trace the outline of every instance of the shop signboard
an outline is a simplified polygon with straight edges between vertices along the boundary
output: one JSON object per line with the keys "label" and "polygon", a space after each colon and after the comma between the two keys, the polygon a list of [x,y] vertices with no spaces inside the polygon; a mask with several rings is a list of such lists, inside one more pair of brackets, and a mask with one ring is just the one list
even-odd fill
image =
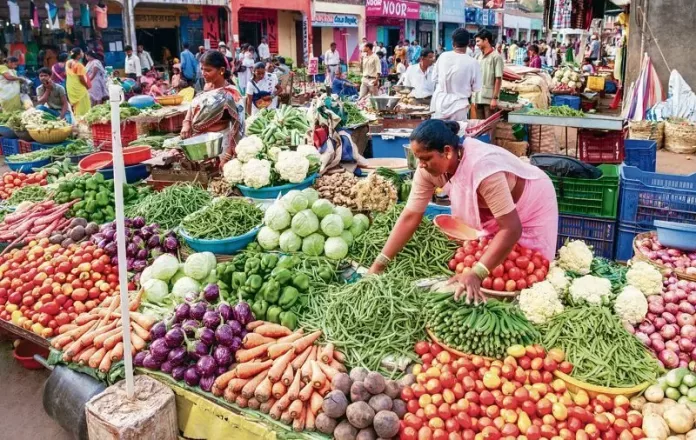
{"label": "shop signboard", "polygon": [[489,15],[488,24],[490,26],[495,26],[499,23],[496,20],[496,11],[492,10],[489,10],[487,11]]}
{"label": "shop signboard", "polygon": [[420,20],[424,20],[435,21],[437,18],[437,8],[431,5],[421,4],[420,9],[419,16]]}
{"label": "shop signboard", "polygon": [[483,10],[479,8],[476,8],[476,16],[475,23],[481,25],[483,24]]}
{"label": "shop signboard", "polygon": [[317,75],[318,73],[318,58],[311,57],[313,58],[310,58],[308,63],[307,74],[310,75]]}
{"label": "shop signboard", "polygon": [[481,24],[484,26],[488,26],[489,24],[489,19],[490,17],[488,13],[489,12],[488,10],[484,10],[482,13],[482,17]]}
{"label": "shop signboard", "polygon": [[483,8],[486,9],[504,9],[505,7],[505,0],[484,0],[483,3]]}
{"label": "shop signboard", "polygon": [[366,17],[379,17],[405,19],[411,19],[416,20],[420,19],[420,4],[414,2],[398,0],[366,0]]}
{"label": "shop signboard", "polygon": [[339,14],[315,12],[312,21],[312,26],[317,27],[358,27],[359,17],[355,15]]}
{"label": "shop signboard", "polygon": [[179,26],[179,17],[174,13],[166,13],[165,11],[153,10],[138,10],[135,14],[135,25],[136,29],[171,28],[175,28]]}
{"label": "shop signboard", "polygon": [[204,6],[202,7],[203,23],[203,37],[205,42],[209,45],[208,49],[217,49],[217,46],[221,39],[220,36],[220,28],[218,18],[217,7]]}
{"label": "shop signboard", "polygon": [[441,0],[440,11],[440,21],[450,23],[465,23],[464,4],[464,0]]}

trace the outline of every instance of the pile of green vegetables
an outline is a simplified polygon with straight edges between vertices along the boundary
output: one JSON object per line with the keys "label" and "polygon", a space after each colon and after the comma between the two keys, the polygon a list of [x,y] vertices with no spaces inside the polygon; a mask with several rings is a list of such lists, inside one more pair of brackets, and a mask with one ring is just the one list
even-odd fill
{"label": "pile of green vegetables", "polygon": [[25,131],[25,127],[21,119],[22,111],[15,111],[11,112],[0,112],[0,125],[6,126],[11,129],[15,131]]}
{"label": "pile of green vegetables", "polygon": [[36,185],[29,185],[18,189],[13,192],[6,202],[8,206],[16,206],[25,201],[32,202],[40,202],[47,199],[50,192],[44,187]]}
{"label": "pile of green vegetables", "polygon": [[235,237],[245,234],[260,225],[263,219],[263,213],[260,208],[248,200],[240,198],[223,198],[215,199],[209,204],[199,210],[184,217],[181,223],[182,228],[186,235],[200,239],[223,239]]}
{"label": "pile of green vegetables", "polygon": [[13,111],[11,112],[0,112],[0,125],[7,126],[8,126],[8,121],[9,121],[13,118],[19,116],[21,117],[21,111]]}
{"label": "pile of green vegetables", "polygon": [[73,163],[69,158],[65,158],[65,159],[58,161],[53,162],[40,168],[35,168],[32,170],[36,172],[43,171],[47,171],[47,181],[49,184],[54,183],[58,180],[71,174],[80,172],[78,166]]}
{"label": "pile of green vegetables", "polygon": [[157,223],[164,229],[171,229],[179,225],[185,217],[199,210],[208,204],[212,198],[210,193],[199,186],[188,183],[178,183],[167,187],[161,191],[153,193],[136,204],[126,207],[125,213],[126,217],[131,218],[141,216],[145,218],[148,223]]}
{"label": "pile of green vegetables", "polygon": [[542,335],[542,344],[546,349],[561,348],[566,354],[566,359],[574,365],[572,376],[576,379],[595,385],[611,387],[630,387],[646,382],[656,381],[660,371],[659,365],[639,339],[630,334],[615,317],[609,308],[598,306],[587,307],[568,308],[563,312],[555,316],[539,328]]}
{"label": "pile of green vegetables", "polygon": [[504,357],[508,347],[518,344],[527,345],[538,342],[540,337],[539,333],[536,329],[526,318],[519,308],[511,304],[491,299],[479,305],[467,304],[464,300],[454,301],[453,293],[448,293],[435,293],[428,295],[427,302],[428,325],[430,329],[438,339],[449,346],[466,353],[499,358]]}
{"label": "pile of green vegetables", "polygon": [[[424,217],[411,239],[391,264],[387,270],[401,276],[416,279],[426,278],[441,274],[451,274],[444,262],[448,261],[457,248],[457,243],[448,239],[432,222]],[[404,204],[398,204],[383,213],[376,215],[371,226],[363,234],[356,238],[350,253],[355,260],[366,266],[370,266],[381,252],[384,245],[394,227],[399,216],[404,208]]]}
{"label": "pile of green vegetables", "polygon": [[[612,290],[613,294],[618,295],[625,286],[626,284],[626,274],[628,270],[628,266],[622,265],[602,257],[595,257],[592,261],[589,274],[597,277],[606,279],[611,282]],[[566,271],[566,275],[572,280],[584,276],[584,275]],[[567,298],[570,302],[571,298]]]}
{"label": "pile of green vegetables", "polygon": [[149,146],[153,149],[159,150],[163,148],[164,142],[176,136],[170,133],[168,134],[147,136],[141,137],[136,140],[129,143],[129,146],[138,146],[145,145]]}
{"label": "pile of green vegetables", "polygon": [[583,111],[574,109],[566,105],[561,106],[553,106],[546,109],[533,109],[527,112],[528,115],[539,116],[549,116],[572,117],[583,117],[586,115]]}
{"label": "pile of green vegetables", "polygon": [[255,116],[253,118],[247,128],[247,133],[251,135],[258,135],[262,140],[266,147],[275,146],[301,145],[304,144],[306,135],[310,128],[310,125],[305,111],[297,109],[290,106],[284,105],[277,109],[264,109]]}
{"label": "pile of green vegetables", "polygon": [[[86,122],[90,124],[95,124],[108,123],[111,118],[111,109],[109,104],[101,104],[92,107],[88,113],[84,117]],[[122,103],[120,106],[120,118],[122,122],[127,120],[128,118],[139,115],[140,111],[136,108],[131,106],[126,103]]]}
{"label": "pile of green vegetables", "polygon": [[82,155],[91,153],[93,150],[92,145],[84,139],[76,139],[64,145],[59,146],[51,148],[52,155],[57,157],[74,156]]}
{"label": "pile of green vegetables", "polygon": [[398,195],[399,201],[405,202],[409,197],[412,186],[412,181],[408,179],[404,179],[401,175],[392,169],[389,168],[379,167],[375,172],[382,177],[386,179],[392,183],[396,189]]}
{"label": "pile of green vegetables", "polygon": [[344,125],[349,127],[363,124],[369,121],[365,117],[361,111],[356,105],[351,102],[346,100],[343,104],[343,109],[346,115],[346,120]]}
{"label": "pile of green vegetables", "polygon": [[42,150],[31,151],[31,152],[13,155],[5,158],[6,162],[13,163],[27,163],[52,158],[52,149],[40,149]]}

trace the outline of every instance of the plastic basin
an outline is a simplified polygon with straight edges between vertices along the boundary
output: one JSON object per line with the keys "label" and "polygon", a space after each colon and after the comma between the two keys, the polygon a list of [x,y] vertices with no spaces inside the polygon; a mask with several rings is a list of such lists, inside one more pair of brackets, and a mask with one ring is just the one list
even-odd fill
{"label": "plastic basin", "polygon": [[444,215],[438,215],[433,219],[433,223],[447,236],[455,240],[473,240],[478,238],[477,231],[454,217],[450,215],[442,214]]}
{"label": "plastic basin", "polygon": [[17,136],[14,131],[10,128],[9,127],[0,125],[0,137],[8,139],[15,139],[18,137]]}
{"label": "plastic basin", "polygon": [[657,228],[658,240],[663,246],[688,251],[696,251],[696,225],[666,221],[655,220],[653,225]]}
{"label": "plastic basin", "polygon": [[11,162],[7,162],[8,167],[13,171],[20,172],[28,173],[33,172],[32,169],[35,168],[42,167],[49,164],[51,162],[51,158],[43,159],[31,162],[19,162],[15,163]]}
{"label": "plastic basin", "polygon": [[139,164],[151,158],[152,156],[151,147],[147,146],[135,146],[129,147],[123,149],[124,166],[127,166]]}
{"label": "plastic basin", "polygon": [[33,356],[37,354],[44,358],[48,357],[49,352],[47,349],[25,340],[20,340],[20,341],[13,351],[13,357],[26,369],[33,370],[42,369],[43,367],[40,363],[35,360]]}
{"label": "plastic basin", "polygon": [[179,233],[184,240],[191,248],[197,252],[211,252],[215,254],[219,254],[230,255],[244,248],[252,242],[254,241],[261,227],[256,227],[245,234],[235,237],[217,240],[199,239],[188,236],[184,231],[180,229]]}
{"label": "plastic basin", "polygon": [[292,190],[298,190],[308,188],[313,184],[317,177],[317,173],[314,173],[303,181],[299,183],[282,185],[281,186],[267,187],[257,189],[241,185],[236,185],[245,197],[257,199],[274,199],[281,195],[281,196]]}
{"label": "plastic basin", "polygon": [[[125,166],[125,174],[127,183],[133,183],[137,182],[146,178],[150,175],[147,165],[141,164],[135,164],[137,165]],[[107,181],[114,178],[113,166],[108,166],[110,167],[105,167],[98,170],[97,171],[102,174]]]}
{"label": "plastic basin", "polygon": [[111,167],[113,162],[113,155],[109,152],[98,152],[89,155],[83,159],[79,161],[78,167],[80,171],[92,173],[102,168]]}

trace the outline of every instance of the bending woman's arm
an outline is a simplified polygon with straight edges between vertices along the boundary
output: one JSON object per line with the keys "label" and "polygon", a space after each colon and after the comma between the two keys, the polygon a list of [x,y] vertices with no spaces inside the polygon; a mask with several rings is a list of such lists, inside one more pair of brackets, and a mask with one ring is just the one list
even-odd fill
{"label": "bending woman's arm", "polygon": [[[412,237],[419,225],[423,217],[423,213],[418,212],[405,209],[399,217],[381,253],[391,260],[398,254]],[[368,273],[381,273],[386,269],[386,265],[378,260],[374,261]]]}

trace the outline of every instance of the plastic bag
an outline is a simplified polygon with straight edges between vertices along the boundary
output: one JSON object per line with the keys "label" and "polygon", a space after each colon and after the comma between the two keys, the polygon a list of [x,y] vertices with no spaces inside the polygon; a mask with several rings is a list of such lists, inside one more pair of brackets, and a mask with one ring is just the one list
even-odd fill
{"label": "plastic bag", "polygon": [[531,156],[530,163],[551,174],[558,177],[582,178],[589,179],[596,179],[602,176],[602,171],[596,167],[585,163],[577,159],[563,155],[545,154],[535,154]]}

